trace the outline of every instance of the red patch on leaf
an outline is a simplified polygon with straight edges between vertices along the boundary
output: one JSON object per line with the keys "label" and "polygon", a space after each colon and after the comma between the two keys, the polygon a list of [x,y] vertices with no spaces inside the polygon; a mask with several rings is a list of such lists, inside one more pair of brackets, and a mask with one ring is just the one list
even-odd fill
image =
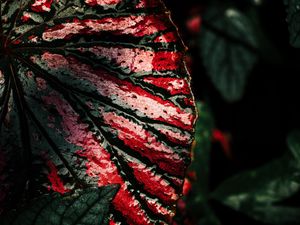
{"label": "red patch on leaf", "polygon": [[116,222],[111,219],[109,222],[109,225],[118,225]]}
{"label": "red patch on leaf", "polygon": [[155,70],[176,70],[182,62],[182,55],[181,53],[171,52],[157,52],[153,60],[153,66]]}
{"label": "red patch on leaf", "polygon": [[61,179],[58,174],[58,171],[55,165],[52,161],[47,161],[47,165],[50,171],[49,175],[48,173],[48,178],[51,183],[51,186],[52,190],[59,193],[64,194],[71,191],[65,188],[63,183]]}
{"label": "red patch on leaf", "polygon": [[140,0],[138,4],[137,3],[136,8],[150,8],[160,6],[160,4],[159,0]]}
{"label": "red patch on leaf", "polygon": [[85,34],[89,35],[94,34],[99,34],[99,32],[112,32],[113,34],[120,35],[129,34],[135,37],[140,37],[154,34],[160,31],[167,29],[164,21],[165,17],[159,16],[148,15],[146,16],[139,15],[137,16],[127,16],[114,18],[114,17],[109,18],[97,19],[90,19],[80,20],[76,19],[75,21],[67,23],[59,24],[45,30],[41,38],[45,41],[49,41],[63,39],[71,39],[75,35],[81,34],[81,35]]}
{"label": "red patch on leaf", "polygon": [[154,41],[154,42],[159,43],[167,43],[176,42],[178,39],[177,34],[174,32],[169,32],[165,34],[163,34],[157,37]]}
{"label": "red patch on leaf", "polygon": [[162,88],[166,90],[172,95],[182,94],[185,95],[190,94],[189,89],[188,82],[186,79],[180,78],[161,77],[149,77],[149,76],[144,78],[144,81],[157,87]]}
{"label": "red patch on leaf", "polygon": [[35,0],[35,2],[33,3],[31,7],[32,11],[37,12],[50,12],[52,3],[53,3],[53,0]]}
{"label": "red patch on leaf", "polygon": [[30,14],[26,13],[25,12],[21,18],[22,22],[26,22],[30,20],[31,18]]}
{"label": "red patch on leaf", "polygon": [[102,6],[109,5],[115,5],[121,2],[121,0],[85,0],[85,3],[91,6],[102,5]]}

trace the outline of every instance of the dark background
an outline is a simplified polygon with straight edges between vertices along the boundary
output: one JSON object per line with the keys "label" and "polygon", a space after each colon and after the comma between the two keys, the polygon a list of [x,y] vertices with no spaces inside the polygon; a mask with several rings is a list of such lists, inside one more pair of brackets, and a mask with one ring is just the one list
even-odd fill
{"label": "dark background", "polygon": [[[300,128],[300,106],[299,102],[300,92],[298,78],[300,71],[300,50],[290,47],[285,7],[283,1],[273,0],[265,1],[256,8],[265,36],[275,52],[263,52],[267,57],[262,56],[250,75],[244,96],[239,102],[229,103],[224,100],[211,82],[203,66],[199,51],[201,51],[197,43],[198,37],[202,32],[196,35],[189,32],[186,25],[188,19],[196,14],[201,14],[205,9],[207,2],[198,0],[165,0],[174,21],[185,43],[189,48],[188,53],[192,59],[192,87],[196,99],[204,101],[209,104],[215,120],[216,128],[231,135],[230,141],[233,158],[230,160],[226,157],[218,143],[213,145],[211,163],[211,189],[213,189],[225,179],[232,175],[242,171],[260,166],[273,159],[282,155],[287,148],[286,141],[287,134],[294,129]],[[261,224],[240,214],[213,202],[214,209],[220,217],[223,223],[232,225]],[[251,6],[250,1],[234,0],[235,5],[243,12]],[[300,198],[296,196],[287,201],[292,204],[299,204]]]}

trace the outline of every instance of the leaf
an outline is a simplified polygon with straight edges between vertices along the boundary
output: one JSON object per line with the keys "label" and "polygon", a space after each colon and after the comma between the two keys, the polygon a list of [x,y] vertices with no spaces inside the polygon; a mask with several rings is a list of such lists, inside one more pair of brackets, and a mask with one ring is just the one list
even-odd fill
{"label": "leaf", "polygon": [[212,133],[214,126],[214,119],[207,104],[203,102],[198,101],[196,104],[198,112],[198,119],[196,125],[195,134],[195,138],[192,150],[194,156],[191,164],[188,170],[188,174],[195,174],[196,176],[192,183],[192,189],[190,194],[186,197],[187,207],[192,216],[198,221],[197,224],[202,224],[219,225],[220,222],[209,205],[208,200],[210,190],[209,189],[210,160],[211,149]]}
{"label": "leaf", "polygon": [[300,220],[300,208],[287,207],[279,206],[258,206],[253,209],[249,209],[248,213],[247,211],[246,213],[250,216],[251,216],[257,220],[261,221],[265,223],[276,225],[298,225]]}
{"label": "leaf", "polygon": [[298,167],[300,167],[300,132],[298,131],[294,131],[290,133],[287,140],[289,147],[292,153],[298,164]]}
{"label": "leaf", "polygon": [[[190,171],[195,171],[197,178],[193,185],[193,189],[197,195],[204,195],[201,197],[206,198],[209,191],[208,188],[209,179],[210,157],[212,131],[214,127],[214,120],[208,107],[205,103],[197,102],[196,107],[197,105],[198,114],[199,116],[196,124],[195,135],[195,141],[192,149],[194,157],[192,162],[189,168]],[[197,197],[190,200],[193,201],[197,201]]]}
{"label": "leaf", "polygon": [[213,6],[208,8],[206,13],[203,17],[203,23],[202,32],[200,36],[200,52],[208,75],[225,100],[231,102],[239,100],[242,98],[248,77],[257,60],[257,41],[253,29],[253,25],[249,19],[235,8],[222,9],[222,7],[217,8]]}
{"label": "leaf", "polygon": [[42,225],[46,224],[53,225],[103,225],[108,224],[108,215],[110,203],[118,189],[117,185],[108,186],[99,188],[91,188],[77,192],[71,195],[62,196],[58,194],[43,196],[34,200],[27,206],[22,211],[18,211],[14,213],[10,213],[10,216],[6,218],[1,218],[1,225]]}
{"label": "leaf", "polygon": [[285,156],[282,158],[274,161],[259,168],[252,170],[243,172],[227,180],[222,184],[213,192],[212,196],[227,205],[237,210],[245,210],[249,204],[271,204],[285,199],[296,193],[300,188],[300,184],[297,180],[299,176],[294,165],[291,161],[289,156]]}
{"label": "leaf", "polygon": [[266,223],[275,224],[298,224],[299,220],[298,213],[300,209],[276,205],[280,202],[296,194],[300,189],[299,176],[293,160],[291,160],[290,155],[285,155],[285,156],[261,167],[256,169],[244,172],[230,178],[222,184],[212,193],[212,197],[218,200],[224,204],[255,219]]}
{"label": "leaf", "polygon": [[53,191],[63,193],[89,186],[102,186],[110,184],[120,184],[120,188],[111,206],[112,222],[130,224],[169,223],[174,214],[174,206],[181,193],[185,171],[190,161],[190,146],[192,141],[195,116],[194,103],[189,84],[190,78],[183,61],[184,55],[184,47],[164,6],[160,1],[140,0],[90,0],[32,1],[2,0],[1,5],[1,61],[0,65],[1,77],[0,108],[1,112],[0,149],[5,164],[0,172],[0,207],[8,209],[14,205],[24,196],[29,199],[43,193],[47,193],[49,188]]}
{"label": "leaf", "polygon": [[[222,184],[212,193],[212,197],[218,200],[224,204],[249,216],[265,223],[278,225],[285,224],[295,225],[299,223],[300,208],[279,205],[280,203],[298,193],[300,189],[298,160],[293,160],[291,154],[285,154],[284,156],[259,168],[243,172],[230,178]],[[294,158],[298,158],[298,146],[299,134],[296,130],[288,136],[288,144],[293,153]]]}
{"label": "leaf", "polygon": [[210,164],[211,148],[212,134],[214,126],[214,119],[209,108],[207,104],[203,103],[197,102],[196,106],[197,106],[199,116],[198,120],[196,124],[195,135],[195,145],[193,146],[194,158],[190,167],[190,169],[195,171],[197,178],[193,184],[192,189],[192,193],[189,197],[188,202],[188,206],[198,220],[198,224],[202,224],[219,225],[221,224],[219,220],[213,211],[208,201],[209,194],[210,190],[209,191]]}
{"label": "leaf", "polygon": [[294,47],[299,48],[300,46],[300,36],[299,38],[300,30],[300,1],[298,0],[284,0],[284,4],[286,5],[288,27],[290,35],[290,44]]}

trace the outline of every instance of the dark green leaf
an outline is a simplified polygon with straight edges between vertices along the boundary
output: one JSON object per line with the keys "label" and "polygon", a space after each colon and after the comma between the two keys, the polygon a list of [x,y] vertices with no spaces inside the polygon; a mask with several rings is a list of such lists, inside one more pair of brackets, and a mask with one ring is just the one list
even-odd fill
{"label": "dark green leaf", "polygon": [[282,157],[259,168],[247,171],[234,176],[223,183],[212,193],[212,197],[218,200],[224,204],[249,216],[257,220],[270,224],[278,225],[282,224],[287,225],[298,225],[300,220],[300,209],[286,206],[280,206],[279,203],[299,192],[300,188],[299,178],[300,174],[298,169],[299,167],[296,163],[299,158],[299,132],[292,132],[288,138],[288,143],[293,153],[295,160],[292,158],[291,154],[286,154]]}
{"label": "dark green leaf", "polygon": [[200,36],[201,55],[208,74],[218,90],[225,99],[230,102],[239,100],[243,95],[247,79],[257,59],[257,42],[253,30],[253,25],[249,19],[235,8],[228,8],[224,10],[215,6],[209,7],[203,18],[203,23],[202,32]]}
{"label": "dark green leaf", "polygon": [[300,208],[285,207],[279,206],[256,206],[252,209],[251,207],[248,211],[245,211],[246,214],[252,217],[257,220],[262,221],[262,222],[274,225],[299,225],[300,217]]}
{"label": "dark green leaf", "polygon": [[260,168],[241,173],[229,179],[222,184],[213,192],[212,196],[223,203],[237,210],[240,210],[246,212],[252,206],[266,204],[266,205],[286,199],[299,191],[300,185],[297,180],[299,175],[295,167],[293,162],[288,155],[284,157],[268,164]]}
{"label": "dark green leaf", "polygon": [[2,217],[1,220],[1,225],[74,225],[103,225],[108,224],[108,220],[110,203],[117,192],[119,187],[118,185],[113,185],[97,188],[90,188],[79,191],[71,195],[62,196],[58,194],[43,196],[34,200],[22,210],[10,214],[8,218]]}
{"label": "dark green leaf", "polygon": [[284,4],[286,5],[287,17],[288,27],[290,35],[290,42],[293,47],[295,47],[299,48],[300,46],[300,4],[300,0],[284,0]]}
{"label": "dark green leaf", "polygon": [[188,170],[191,174],[196,174],[196,177],[194,181],[192,181],[192,189],[190,194],[186,197],[187,207],[192,214],[198,220],[197,224],[202,225],[219,225],[220,222],[209,205],[208,201],[209,193],[209,183],[210,161],[211,147],[212,133],[214,126],[214,119],[206,103],[198,101],[196,105],[198,112],[198,119],[196,124],[195,137],[194,144],[192,149],[194,158]]}
{"label": "dark green leaf", "polygon": [[[210,155],[211,145],[212,131],[214,127],[214,120],[208,107],[205,103],[197,102],[197,108],[199,117],[198,118],[196,125],[195,135],[195,139],[192,151],[193,151],[194,158],[189,168],[189,171],[194,171],[197,176],[197,180],[193,184],[193,191],[198,195],[202,195],[203,197],[207,197],[208,190],[210,161]],[[199,201],[198,197],[191,199],[191,201]]]}

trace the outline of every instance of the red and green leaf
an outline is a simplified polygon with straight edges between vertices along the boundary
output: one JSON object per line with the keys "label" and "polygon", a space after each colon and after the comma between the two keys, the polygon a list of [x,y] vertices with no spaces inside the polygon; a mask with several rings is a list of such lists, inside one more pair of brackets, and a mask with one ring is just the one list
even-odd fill
{"label": "red and green leaf", "polygon": [[72,0],[42,0],[30,1],[2,0],[1,5],[0,102],[0,181],[0,208],[8,208],[22,197],[30,198],[51,190],[62,194],[91,185],[100,186],[112,184],[120,184],[120,189],[115,197],[110,211],[112,217],[111,224],[168,224],[174,214],[174,205],[182,191],[185,171],[190,161],[190,154],[189,150],[192,139],[195,116],[193,99],[189,85],[189,76],[184,65],[184,47],[161,1],[141,0]]}

